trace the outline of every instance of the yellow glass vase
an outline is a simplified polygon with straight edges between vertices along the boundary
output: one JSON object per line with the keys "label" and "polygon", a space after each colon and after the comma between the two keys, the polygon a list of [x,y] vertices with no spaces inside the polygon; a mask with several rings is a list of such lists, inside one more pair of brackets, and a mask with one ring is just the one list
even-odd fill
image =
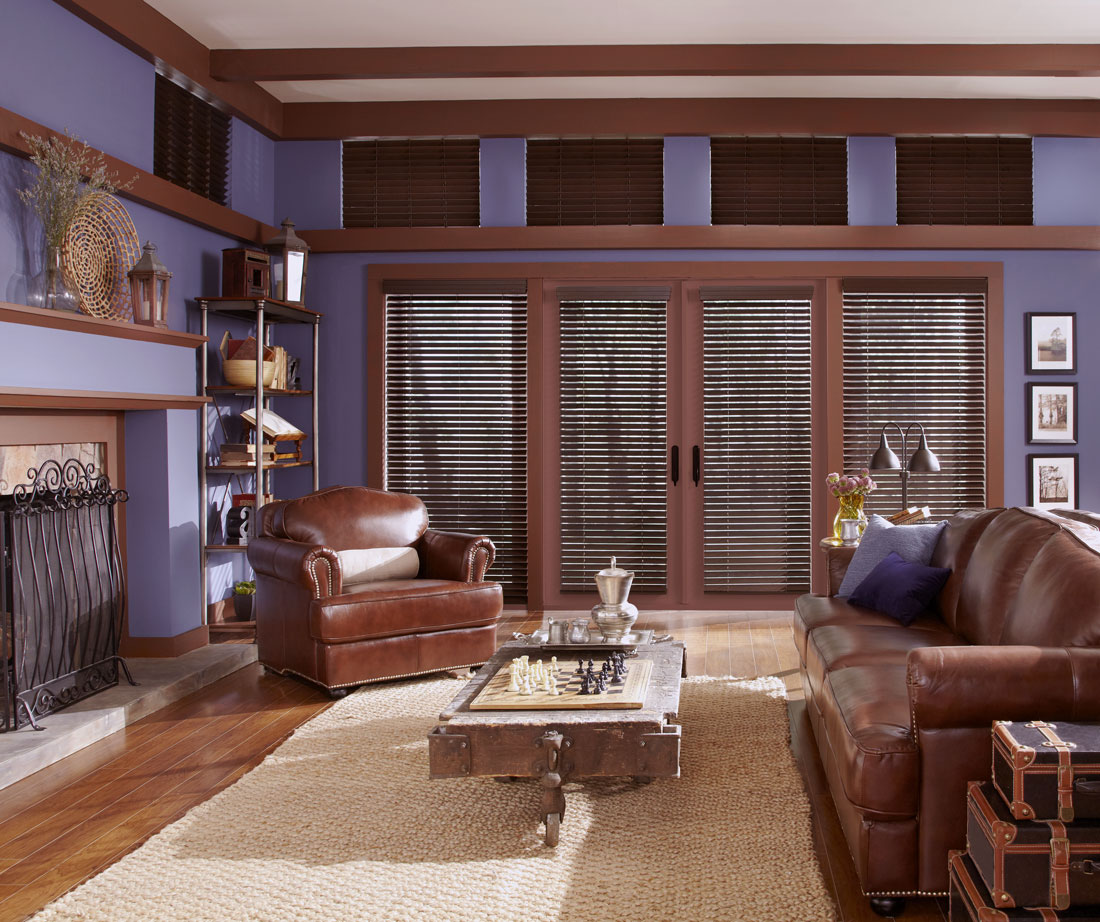
{"label": "yellow glass vase", "polygon": [[839,509],[833,522],[833,537],[839,541],[842,536],[842,519],[856,519],[860,521],[859,531],[861,536],[866,526],[867,521],[863,508],[865,496],[861,494],[849,494],[839,496]]}

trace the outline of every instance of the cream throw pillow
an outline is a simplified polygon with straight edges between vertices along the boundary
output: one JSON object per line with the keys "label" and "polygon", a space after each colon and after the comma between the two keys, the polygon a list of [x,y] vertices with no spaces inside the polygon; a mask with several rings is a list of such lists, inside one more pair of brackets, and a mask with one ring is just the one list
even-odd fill
{"label": "cream throw pillow", "polygon": [[381,580],[415,578],[419,570],[419,559],[416,549],[409,547],[373,548],[336,551],[341,566],[343,590]]}

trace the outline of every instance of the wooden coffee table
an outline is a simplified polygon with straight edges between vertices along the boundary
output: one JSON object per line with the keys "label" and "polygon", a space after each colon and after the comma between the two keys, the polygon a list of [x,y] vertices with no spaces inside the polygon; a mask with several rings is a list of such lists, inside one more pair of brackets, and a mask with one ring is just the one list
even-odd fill
{"label": "wooden coffee table", "polygon": [[[680,681],[684,674],[684,644],[674,641],[638,647],[635,663],[644,658],[653,664],[644,706],[632,709],[472,710],[468,707],[494,675],[519,655],[539,656],[538,647],[520,643],[504,644],[440,715],[440,724],[429,733],[429,762],[431,779],[465,777],[538,778],[543,788],[539,815],[546,826],[545,843],[556,846],[565,808],[563,782],[629,776],[645,782],[657,777],[679,777],[681,727],[675,724],[679,705]],[[603,654],[594,647],[590,654],[598,663]]]}

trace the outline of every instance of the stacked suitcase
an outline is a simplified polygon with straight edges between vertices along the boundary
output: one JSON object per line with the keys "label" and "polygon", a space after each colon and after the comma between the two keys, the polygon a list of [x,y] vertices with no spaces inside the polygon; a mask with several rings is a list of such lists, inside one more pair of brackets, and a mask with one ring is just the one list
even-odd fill
{"label": "stacked suitcase", "polygon": [[1016,920],[1100,920],[1100,725],[1034,721],[1027,723],[1001,722],[994,723],[992,781],[971,782],[968,787],[967,850],[950,853],[950,922],[1012,922]]}

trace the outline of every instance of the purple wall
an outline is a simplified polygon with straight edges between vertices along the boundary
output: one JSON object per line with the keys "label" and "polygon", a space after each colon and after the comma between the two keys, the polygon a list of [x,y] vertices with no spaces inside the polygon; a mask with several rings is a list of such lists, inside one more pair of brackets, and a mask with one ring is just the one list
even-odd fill
{"label": "purple wall", "polygon": [[710,137],[669,137],[664,139],[664,224],[706,226],[711,224]]}
{"label": "purple wall", "polygon": [[897,224],[896,192],[895,143],[893,137],[850,137],[848,141],[848,221],[850,225],[892,226]]}
{"label": "purple wall", "polygon": [[1034,224],[1039,225],[1100,225],[1100,182],[1096,181],[1100,173],[1100,138],[1035,138],[1033,144],[1033,166]]}
{"label": "purple wall", "polygon": [[230,208],[268,224],[275,224],[274,202],[276,142],[269,138],[239,119],[233,117],[231,130],[230,191]]}
{"label": "purple wall", "polygon": [[50,0],[5,0],[0,31],[0,105],[59,131],[68,129],[97,148],[146,170],[152,171],[152,125],[154,105],[153,65],[132,53]]}
{"label": "purple wall", "polygon": [[275,162],[274,223],[279,224],[286,217],[290,217],[298,229],[342,227],[341,187],[341,143],[337,141],[299,141],[276,143]]}
{"label": "purple wall", "polygon": [[526,222],[526,138],[485,138],[480,141],[479,159],[480,177],[480,226],[524,226]]}

